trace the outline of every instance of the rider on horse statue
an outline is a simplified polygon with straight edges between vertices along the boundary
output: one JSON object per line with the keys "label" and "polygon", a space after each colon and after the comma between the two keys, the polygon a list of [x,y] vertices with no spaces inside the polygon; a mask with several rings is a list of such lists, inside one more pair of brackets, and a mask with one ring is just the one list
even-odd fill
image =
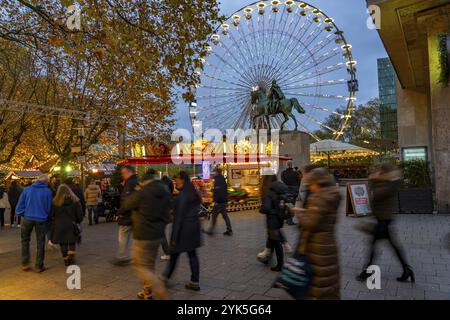
{"label": "rider on horse statue", "polygon": [[286,98],[284,94],[279,86],[276,81],[277,80],[273,80],[272,83],[268,97],[269,101],[269,107],[267,111],[267,115],[274,114],[276,111],[278,102]]}

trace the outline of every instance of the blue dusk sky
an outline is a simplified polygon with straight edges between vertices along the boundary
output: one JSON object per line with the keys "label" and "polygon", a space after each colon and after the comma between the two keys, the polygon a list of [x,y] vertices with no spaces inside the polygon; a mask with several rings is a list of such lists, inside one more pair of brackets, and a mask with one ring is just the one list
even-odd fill
{"label": "blue dusk sky", "polygon": [[[378,96],[377,58],[388,57],[377,31],[369,29],[366,24],[368,17],[365,0],[308,0],[307,3],[319,8],[329,16],[333,18],[338,27],[343,31],[347,40],[353,47],[352,51],[354,58],[358,61],[357,70],[357,75],[360,90],[357,94],[357,104],[364,103],[371,99]],[[250,4],[255,1],[249,0],[222,0],[220,5],[221,13],[228,17],[238,10]],[[188,108],[186,104],[180,101],[177,106],[177,111],[175,115],[176,122],[175,128],[191,129],[189,118]]]}

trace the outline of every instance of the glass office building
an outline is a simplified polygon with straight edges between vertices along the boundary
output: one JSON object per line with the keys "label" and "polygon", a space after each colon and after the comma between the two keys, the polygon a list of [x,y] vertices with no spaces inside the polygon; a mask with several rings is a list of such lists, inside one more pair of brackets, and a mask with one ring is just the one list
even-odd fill
{"label": "glass office building", "polygon": [[397,115],[397,101],[396,78],[396,74],[392,64],[389,58],[378,59],[378,78],[379,88],[380,110],[380,116],[381,134],[384,141],[383,145],[385,145],[387,149],[394,149],[398,148],[398,138]]}

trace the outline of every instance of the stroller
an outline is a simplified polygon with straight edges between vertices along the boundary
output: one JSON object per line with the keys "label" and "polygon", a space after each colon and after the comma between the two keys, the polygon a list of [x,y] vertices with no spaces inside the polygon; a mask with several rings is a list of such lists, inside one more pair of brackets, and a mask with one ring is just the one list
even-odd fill
{"label": "stroller", "polygon": [[102,203],[98,205],[97,209],[98,211],[98,216],[100,217],[104,217],[106,220],[106,222],[112,222],[116,220],[116,214],[118,210],[120,207],[120,195],[116,193],[108,193],[104,194]]}

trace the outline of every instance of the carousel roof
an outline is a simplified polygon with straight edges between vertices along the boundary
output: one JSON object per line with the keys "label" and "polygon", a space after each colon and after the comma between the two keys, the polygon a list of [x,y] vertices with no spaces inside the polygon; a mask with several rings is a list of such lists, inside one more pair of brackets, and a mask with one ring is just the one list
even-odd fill
{"label": "carousel roof", "polygon": [[336,152],[355,153],[359,153],[378,154],[377,152],[369,149],[350,144],[338,141],[332,140],[324,140],[317,142],[310,145],[310,153],[331,153]]}

